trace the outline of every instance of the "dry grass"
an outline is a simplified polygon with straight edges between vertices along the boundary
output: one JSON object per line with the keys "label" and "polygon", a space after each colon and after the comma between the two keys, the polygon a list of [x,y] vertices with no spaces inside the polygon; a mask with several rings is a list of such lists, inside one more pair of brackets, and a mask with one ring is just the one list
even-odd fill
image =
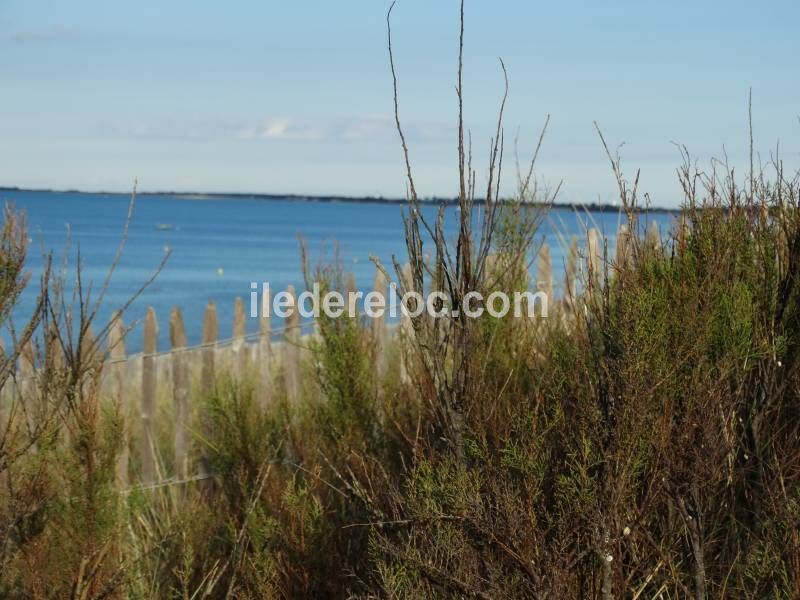
{"label": "dry grass", "polygon": [[[100,392],[107,327],[91,332],[96,309],[79,290],[71,302],[60,283],[44,278],[39,308],[3,361],[4,384],[21,358],[38,368],[3,412],[0,448],[0,597],[132,597],[229,598],[348,597],[613,598],[797,597],[800,593],[800,217],[797,176],[785,176],[780,160],[753,168],[740,185],[729,165],[715,161],[707,172],[694,172],[687,154],[678,176],[686,197],[679,227],[656,238],[640,225],[638,178],[626,180],[619,157],[609,152],[628,226],[613,257],[599,239],[582,258],[574,241],[568,252],[568,281],[548,320],[415,317],[387,344],[385,365],[377,369],[376,333],[357,319],[320,320],[299,376],[301,398],[290,398],[279,384],[265,407],[253,381],[223,373],[204,396],[192,391],[195,433],[188,472],[209,468],[215,477],[185,484],[121,490],[117,481],[119,455],[128,450],[133,474],[141,461],[136,445],[122,446],[130,419]],[[522,290],[533,284],[528,267],[538,258],[538,279],[552,287],[550,257],[538,252],[535,232],[543,214],[529,200],[550,201],[558,191],[537,188],[533,159],[513,201],[501,202],[499,191],[503,152],[502,103],[487,169],[487,191],[478,201],[470,146],[461,111],[463,7],[459,48],[458,237],[447,241],[441,219],[429,224],[421,213],[400,118],[394,57],[390,54],[397,116],[410,192],[404,230],[410,267],[394,266],[403,289],[443,291],[451,307],[460,307],[467,291]],[[0,242],[0,320],[6,321],[24,285],[25,231],[20,217],[8,211]],[[349,279],[337,263],[311,269],[303,257],[306,277],[328,289],[346,289]]]}

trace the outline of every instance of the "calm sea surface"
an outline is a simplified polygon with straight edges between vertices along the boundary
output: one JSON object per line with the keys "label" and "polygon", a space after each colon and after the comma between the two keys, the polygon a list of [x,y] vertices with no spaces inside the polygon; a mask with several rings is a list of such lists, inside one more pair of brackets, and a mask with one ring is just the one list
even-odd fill
{"label": "calm sea surface", "polygon": [[[308,245],[310,264],[332,260],[337,244],[343,265],[354,273],[359,290],[371,290],[375,270],[368,256],[377,255],[388,266],[394,253],[402,263],[406,260],[400,206],[362,203],[168,196],[143,194],[137,197],[123,255],[104,300],[98,319],[105,321],[152,275],[167,251],[172,252],[164,269],[125,315],[126,324],[142,319],[148,306],[154,306],[159,320],[159,348],[167,349],[169,310],[176,305],[182,309],[190,344],[200,343],[202,318],[208,300],[215,300],[220,315],[220,338],[230,337],[234,298],[241,295],[249,308],[250,281],[269,281],[273,294],[291,284],[303,290],[298,237],[302,237]],[[0,203],[10,203],[26,213],[30,242],[27,265],[33,277],[16,314],[18,327],[33,308],[44,251],[52,248],[58,265],[68,259],[67,281],[74,281],[76,258],[79,249],[84,283],[91,281],[95,290],[99,289],[121,239],[130,197],[125,195],[13,191],[0,191]],[[583,241],[586,222],[613,237],[621,217],[614,213],[577,213],[571,209],[553,209],[544,221],[541,234],[550,245],[557,281],[563,271],[564,249],[562,238],[576,234]],[[141,332],[137,329],[128,337],[128,352],[135,352],[141,349]],[[672,225],[673,215],[657,214],[648,217],[658,221],[662,231]],[[446,224],[451,237],[455,237],[455,210],[448,208]],[[250,318],[247,331],[257,331],[258,323]],[[427,207],[422,209],[434,216],[436,208]]]}

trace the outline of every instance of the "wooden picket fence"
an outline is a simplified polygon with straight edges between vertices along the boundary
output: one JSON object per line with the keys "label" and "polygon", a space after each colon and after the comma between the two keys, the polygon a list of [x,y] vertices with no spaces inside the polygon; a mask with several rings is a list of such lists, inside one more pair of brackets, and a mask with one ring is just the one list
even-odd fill
{"label": "wooden picket fence", "polygon": [[[214,302],[208,302],[204,313],[201,344],[188,346],[185,324],[180,308],[172,308],[169,317],[169,349],[158,349],[158,322],[156,311],[150,306],[142,323],[142,353],[128,356],[125,350],[125,327],[120,318],[113,322],[108,341],[107,376],[102,385],[118,406],[129,407],[138,400],[138,425],[140,456],[140,477],[143,484],[150,484],[163,478],[159,470],[156,418],[159,408],[157,400],[171,395],[173,422],[173,461],[175,473],[168,481],[186,481],[189,477],[192,408],[190,404],[192,397],[202,397],[212,391],[219,372],[228,374],[237,379],[251,377],[256,383],[256,393],[263,408],[272,401],[276,370],[279,365],[288,398],[297,398],[300,394],[300,366],[303,349],[307,344],[303,339],[301,324],[293,285],[286,290],[291,302],[284,326],[273,331],[269,317],[259,317],[259,330],[255,333],[246,333],[247,314],[243,298],[237,297],[234,302],[233,332],[231,338],[220,340],[217,308]],[[129,484],[129,456],[120,456],[118,479],[123,487]],[[208,475],[202,472],[191,479]]]}
{"label": "wooden picket fence", "polygon": [[[140,460],[137,472],[140,481],[131,482],[130,438],[125,438],[117,469],[117,478],[121,488],[148,487],[187,482],[211,476],[201,459],[200,473],[190,476],[192,398],[211,393],[219,372],[239,378],[250,377],[256,382],[256,394],[263,408],[273,401],[276,373],[283,378],[281,385],[290,402],[301,395],[301,363],[310,333],[303,335],[294,286],[286,289],[291,302],[283,327],[273,330],[269,317],[260,316],[258,332],[246,333],[247,312],[242,297],[235,298],[232,336],[228,339],[220,339],[216,304],[208,302],[203,319],[201,344],[189,346],[181,310],[174,307],[169,316],[169,348],[158,348],[158,320],[154,308],[149,308],[142,324],[142,353],[128,355],[125,348],[126,328],[121,318],[114,319],[108,338],[108,350],[102,378],[102,390],[125,415],[131,416],[137,435]],[[563,284],[558,286],[562,297],[576,297],[578,281],[600,276],[607,250],[605,238],[595,229],[588,229],[584,251],[580,251],[574,235],[565,256]],[[171,397],[174,473],[167,477],[161,472],[157,442],[158,398]],[[385,349],[396,332],[412,333],[411,325],[402,316],[398,327],[389,327],[385,318],[369,319],[374,339],[378,345],[376,369],[381,373],[386,369]],[[0,397],[0,409],[11,393],[25,399],[30,386],[35,384],[35,370],[31,352],[22,352],[12,391],[5,389]],[[544,243],[537,256],[535,286],[553,299],[554,287],[550,248]],[[616,238],[615,262],[629,260],[629,232],[623,224]],[[377,268],[373,290],[386,294],[389,282]],[[647,233],[655,244],[659,232],[656,227]],[[400,377],[407,380],[405,364],[400,363]],[[134,430],[126,429],[126,436]]]}

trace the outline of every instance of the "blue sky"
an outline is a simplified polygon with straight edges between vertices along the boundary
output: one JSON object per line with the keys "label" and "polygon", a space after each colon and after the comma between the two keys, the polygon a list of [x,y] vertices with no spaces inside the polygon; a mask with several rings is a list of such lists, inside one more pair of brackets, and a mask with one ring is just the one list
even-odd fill
{"label": "blue sky", "polygon": [[[138,178],[141,189],[399,196],[405,192],[402,159],[394,130],[384,20],[388,2],[369,0],[285,2],[180,0],[121,3],[96,0],[0,0],[0,185],[125,191]],[[538,171],[547,182],[564,181],[562,201],[612,200],[612,178],[591,121],[597,119],[611,144],[626,143],[621,152],[629,172],[642,168],[642,185],[659,205],[673,205],[680,201],[673,171],[680,160],[672,141],[684,143],[701,161],[721,153],[723,145],[732,161],[744,165],[747,146],[747,92],[753,86],[756,144],[766,155],[779,139],[786,164],[800,164],[800,80],[798,76],[800,2],[538,2],[466,0],[465,108],[477,159],[486,156],[502,88],[498,56],[507,64],[511,86],[505,123],[508,141],[519,131],[521,157],[531,150],[546,114],[553,115]],[[401,107],[421,195],[452,195],[455,189],[455,71],[458,5],[457,0],[399,0],[394,12],[393,28]],[[506,163],[508,192],[513,184],[513,163]]]}

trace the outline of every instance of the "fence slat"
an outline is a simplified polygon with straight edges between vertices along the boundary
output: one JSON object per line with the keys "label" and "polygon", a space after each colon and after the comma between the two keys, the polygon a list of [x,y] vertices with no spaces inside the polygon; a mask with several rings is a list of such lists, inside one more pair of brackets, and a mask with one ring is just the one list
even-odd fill
{"label": "fence slat", "polygon": [[297,307],[297,301],[294,286],[289,285],[286,290],[290,298],[290,302],[285,323],[286,328],[284,345],[284,373],[287,398],[289,402],[296,402],[300,400],[299,369],[300,316]]}
{"label": "fence slat", "polygon": [[154,431],[154,424],[156,405],[156,391],[157,377],[155,359],[155,355],[157,351],[157,322],[154,307],[149,307],[144,322],[143,341],[142,376],[141,421],[142,430],[141,443],[142,478],[145,483],[154,482],[156,473],[155,466],[156,455]]}
{"label": "fence slat", "polygon": [[218,320],[216,307],[214,301],[209,301],[204,314],[202,344],[201,390],[203,394],[207,394],[211,392],[214,386],[215,380],[215,358],[216,344],[218,340]]}
{"label": "fence slat", "polygon": [[686,214],[681,214],[678,227],[678,232],[677,236],[679,249],[684,249],[688,241],[690,232],[689,227],[689,223],[685,215]]}
{"label": "fence slat", "polygon": [[355,293],[357,290],[357,286],[353,272],[348,272],[345,276],[345,293],[348,294]]}
{"label": "fence slat", "polygon": [[[371,323],[374,345],[376,373],[379,378],[385,374],[386,368],[387,328],[385,313],[370,319]],[[373,291],[383,297],[386,310],[388,310],[388,300],[387,289],[388,283],[385,275],[382,270],[376,268]]]}
{"label": "fence slat", "polygon": [[594,285],[598,285],[601,278],[602,270],[602,252],[599,231],[595,228],[588,229],[588,237],[586,254],[587,264],[587,281]]}
{"label": "fence slat", "polygon": [[579,254],[578,249],[577,236],[573,235],[571,239],[569,249],[567,255],[565,269],[564,297],[568,304],[572,305],[577,294],[577,280],[578,258]]}
{"label": "fence slat", "polygon": [[553,288],[553,277],[551,257],[549,246],[546,242],[543,242],[539,252],[539,256],[537,274],[538,290],[544,292],[547,297],[547,303],[552,302]]}
{"label": "fence slat", "polygon": [[[400,313],[400,323],[399,334],[401,342],[400,361],[400,373],[401,383],[410,385],[411,381],[408,364],[410,344],[408,342],[413,339],[414,333],[413,325],[410,318],[403,309],[401,300]],[[403,294],[413,290],[412,279],[412,269],[410,263],[405,263],[402,269],[401,275],[402,279],[401,285]]]}
{"label": "fence slat", "polygon": [[187,345],[187,341],[183,319],[179,308],[173,308],[170,317],[170,342],[173,351],[171,355],[172,365],[174,422],[174,456],[176,473],[182,480],[188,476],[188,445],[189,413],[188,400],[189,396],[188,359],[185,349]]}
{"label": "fence slat", "polygon": [[[92,325],[90,322],[81,340],[80,348],[83,364],[89,367],[90,372],[87,377],[85,374],[81,386],[81,392],[84,398],[88,398],[91,394],[96,381],[93,381],[94,370],[102,366],[101,361],[101,356],[98,351],[97,342]],[[69,435],[69,430],[65,429],[66,434]]]}
{"label": "fence slat", "polygon": [[259,319],[260,334],[256,350],[257,356],[261,405],[262,410],[266,409],[271,401],[272,391],[272,380],[273,358],[271,340],[272,335],[270,317],[270,308],[271,300],[269,291],[265,291],[262,297],[262,307]]}
{"label": "fence slat", "polygon": [[247,370],[248,356],[247,358],[248,347],[246,344],[246,316],[244,303],[242,297],[236,296],[234,303],[234,314],[232,343],[231,348],[234,373],[240,381],[244,379]]}
{"label": "fence slat", "polygon": [[658,224],[654,219],[650,224],[650,226],[646,234],[646,241],[649,248],[654,251],[660,248],[661,244],[661,240],[660,235]]}
{"label": "fence slat", "polygon": [[[216,346],[218,339],[218,320],[216,307],[214,301],[208,301],[204,315],[201,357],[201,393],[205,397],[212,393],[215,386],[215,360]],[[209,439],[211,425],[209,421],[209,416],[202,406],[200,419],[203,439]],[[211,472],[210,463],[205,451],[201,451],[199,470],[201,476],[208,476]]]}
{"label": "fence slat", "polygon": [[[8,401],[7,396],[8,385],[7,384],[8,380],[5,381],[0,388],[0,428],[5,432],[6,420],[6,411],[7,413],[6,405]],[[0,365],[4,365],[6,360],[5,347],[1,338],[0,340]]]}
{"label": "fence slat", "polygon": [[121,436],[121,449],[116,468],[116,480],[120,489],[128,488],[129,478],[128,472],[129,462],[130,409],[127,403],[126,392],[127,370],[127,360],[125,344],[125,329],[121,316],[118,312],[113,319],[108,336],[108,346],[111,363],[110,371],[112,400],[115,404],[122,423]]}
{"label": "fence slat", "polygon": [[[16,393],[19,399],[19,406],[24,406],[29,429],[29,431],[35,431],[38,425],[38,417],[39,403],[36,397],[37,386],[35,365],[36,357],[36,351],[32,340],[30,338],[19,353],[18,365],[21,381]],[[36,449],[38,445],[34,444],[31,449]]]}
{"label": "fence slat", "polygon": [[631,260],[630,235],[627,225],[621,224],[619,228],[616,243],[616,253],[615,260],[618,270],[624,270],[629,264]]}

